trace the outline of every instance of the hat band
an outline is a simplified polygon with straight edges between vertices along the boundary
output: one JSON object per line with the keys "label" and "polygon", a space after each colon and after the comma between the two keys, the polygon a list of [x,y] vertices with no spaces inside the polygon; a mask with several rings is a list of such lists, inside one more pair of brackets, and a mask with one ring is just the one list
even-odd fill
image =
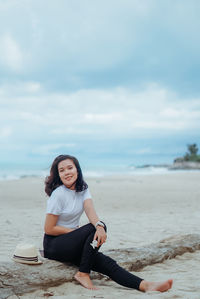
{"label": "hat band", "polygon": [[38,262],[38,257],[37,256],[35,257],[24,257],[15,255],[12,257],[19,259],[19,260],[28,261]]}

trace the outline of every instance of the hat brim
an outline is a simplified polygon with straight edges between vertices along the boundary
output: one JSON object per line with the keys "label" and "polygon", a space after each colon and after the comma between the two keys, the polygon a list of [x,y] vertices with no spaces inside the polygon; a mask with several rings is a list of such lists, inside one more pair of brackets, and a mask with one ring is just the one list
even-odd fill
{"label": "hat brim", "polygon": [[14,257],[12,257],[12,260],[19,263],[31,265],[39,265],[43,263],[41,260],[35,261],[29,261],[18,259]]}

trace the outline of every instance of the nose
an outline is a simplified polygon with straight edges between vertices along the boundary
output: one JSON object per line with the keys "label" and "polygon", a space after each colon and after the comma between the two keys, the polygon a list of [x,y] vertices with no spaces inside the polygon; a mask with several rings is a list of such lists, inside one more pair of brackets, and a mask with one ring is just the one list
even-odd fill
{"label": "nose", "polygon": [[66,175],[70,174],[70,170],[69,169],[65,169],[64,175],[65,174]]}

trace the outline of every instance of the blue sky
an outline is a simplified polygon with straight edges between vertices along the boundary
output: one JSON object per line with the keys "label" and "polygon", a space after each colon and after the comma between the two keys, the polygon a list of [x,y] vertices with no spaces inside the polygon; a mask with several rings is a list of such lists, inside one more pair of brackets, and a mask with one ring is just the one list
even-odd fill
{"label": "blue sky", "polygon": [[70,153],[76,155],[85,163],[111,159],[119,164],[123,161],[136,164],[170,162],[178,155],[184,154],[188,143],[197,143],[200,147],[200,39],[199,35],[200,23],[199,13],[200,9],[200,1],[168,0],[120,0],[116,1],[46,0],[0,0],[0,144],[1,152],[0,163],[9,162],[44,165],[48,164],[58,153]]}

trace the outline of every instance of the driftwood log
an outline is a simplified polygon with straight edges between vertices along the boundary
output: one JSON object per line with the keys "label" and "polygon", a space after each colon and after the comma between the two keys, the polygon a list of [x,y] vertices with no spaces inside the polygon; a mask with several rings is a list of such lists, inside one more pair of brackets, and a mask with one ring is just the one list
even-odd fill
{"label": "driftwood log", "polygon": [[[2,262],[0,265],[0,299],[8,298],[10,296],[20,295],[26,293],[39,289],[46,289],[50,287],[59,285],[65,282],[69,282],[73,281],[73,276],[77,270],[74,266],[50,260],[44,259],[44,263],[41,265],[34,265],[34,266],[15,263],[14,261],[6,262]],[[139,248],[117,249],[104,252],[107,256],[108,255],[117,261],[123,267],[130,271],[136,271],[140,270],[145,266],[163,262],[165,260],[174,258],[178,255],[181,255],[187,252],[193,252],[200,249],[200,234],[189,234],[188,235],[174,236],[153,244]],[[94,272],[92,274],[92,278],[100,279],[104,276]]]}

